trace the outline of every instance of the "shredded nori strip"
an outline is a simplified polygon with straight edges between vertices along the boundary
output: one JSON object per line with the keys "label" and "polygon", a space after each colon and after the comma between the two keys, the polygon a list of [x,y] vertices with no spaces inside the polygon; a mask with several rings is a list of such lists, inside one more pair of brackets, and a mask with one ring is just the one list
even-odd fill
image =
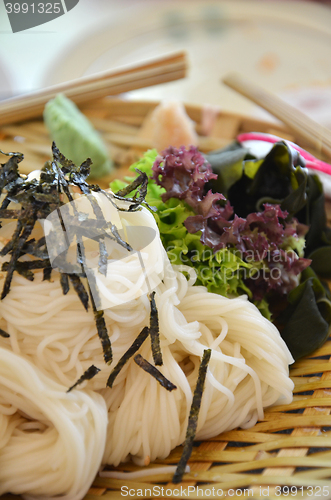
{"label": "shredded nori strip", "polygon": [[100,369],[96,367],[93,365],[91,365],[83,374],[67,391],[67,394],[77,386],[86,380],[91,380],[96,374],[100,372]]}
{"label": "shredded nori strip", "polygon": [[[23,211],[19,211],[6,209],[1,209],[0,212],[0,218],[3,219],[16,219],[23,214]],[[8,205],[10,202],[10,200],[8,200]]]}
{"label": "shredded nori strip", "polygon": [[[22,270],[26,269],[27,270],[41,269],[45,269],[49,267],[50,265],[50,261],[45,259],[46,260],[39,260],[23,261],[17,262],[17,268],[21,268]],[[4,271],[8,271],[9,264],[10,263],[6,262],[2,264],[2,270]]]}
{"label": "shredded nori strip", "polygon": [[161,350],[159,334],[159,326],[158,313],[155,301],[155,290],[149,295],[150,301],[150,308],[151,306],[150,315],[150,329],[151,345],[154,364],[158,366],[162,366],[163,364],[162,354]]}
{"label": "shredded nori strip", "polygon": [[94,309],[94,315],[96,323],[98,335],[101,341],[104,356],[104,360],[106,364],[111,364],[113,359],[112,349],[110,340],[104,317],[104,312],[101,310],[98,311]]}
{"label": "shredded nori strip", "polygon": [[20,220],[18,220],[16,228],[14,232],[11,240],[9,240],[7,244],[2,248],[0,252],[0,256],[5,256],[10,252],[12,251],[14,247],[17,242],[23,226]]}
{"label": "shredded nori strip", "polygon": [[31,217],[26,220],[26,224],[21,233],[16,246],[13,250],[10,261],[8,267],[6,276],[2,292],[1,299],[2,301],[6,297],[9,292],[12,279],[16,264],[23,246],[30,235],[33,229],[36,218],[34,213]]}
{"label": "shredded nori strip", "polygon": [[107,386],[112,387],[115,380],[117,376],[121,370],[127,362],[139,349],[148,336],[149,334],[149,327],[144,327],[138,336],[129,348],[123,355],[118,362],[112,371],[109,377],[107,382]]}
{"label": "shredded nori strip", "polygon": [[[0,153],[6,156],[10,156],[10,158],[6,164],[1,164],[0,179],[0,196],[2,193],[3,189],[9,185],[14,184],[14,186],[22,182],[18,169],[18,164],[24,159],[24,155],[21,153],[5,153],[0,148]],[[6,204],[0,208],[3,208],[10,203]]]}
{"label": "shredded nori strip", "polygon": [[155,208],[150,207],[145,200],[147,192],[148,182],[148,177],[146,173],[142,172],[138,169],[135,170],[139,173],[138,177],[125,187],[115,193],[115,199],[122,199],[136,189],[138,189],[132,198],[124,198],[128,201],[132,203],[129,208],[129,211],[135,211],[139,208],[142,203],[155,212]]}
{"label": "shredded nori strip", "polygon": [[75,274],[68,274],[69,278],[73,286],[73,287],[77,294],[86,311],[88,311],[89,297],[88,293],[87,293],[83,283],[82,282],[80,278],[80,277]]}
{"label": "shredded nori strip", "polygon": [[99,241],[99,263],[98,261],[99,268],[99,272],[105,276],[107,276],[107,263],[108,255],[106,246],[104,238],[100,238]]}
{"label": "shredded nori strip", "polygon": [[178,388],[175,385],[165,377],[156,367],[151,364],[139,354],[137,354],[134,358],[135,363],[145,371],[155,378],[160,384],[163,387],[169,391],[171,391]]}
{"label": "shredded nori strip", "polygon": [[64,273],[60,273],[60,282],[63,294],[66,295],[69,291],[70,287],[69,283],[69,279],[68,274]]}
{"label": "shredded nori strip", "polygon": [[9,338],[10,336],[7,332],[0,328],[0,336],[4,338]]}
{"label": "shredded nori strip", "polygon": [[[22,255],[27,254],[31,255],[40,259],[48,259],[48,253],[46,248],[46,244],[45,237],[43,237],[36,241],[32,239],[26,242],[22,249]],[[40,248],[44,246],[44,249]]]}
{"label": "shredded nori strip", "polygon": [[[148,183],[148,178],[146,174],[142,172],[137,169],[136,171],[139,172],[139,176],[133,180],[130,184],[126,186],[122,189],[116,192],[116,197],[122,197],[122,198],[126,196],[136,189],[140,187],[144,192],[146,188],[146,183]],[[131,197],[130,201],[134,201],[136,199],[132,198]]]}
{"label": "shredded nori strip", "polygon": [[92,292],[89,285],[89,293],[92,305],[98,335],[101,341],[102,349],[103,349],[104,359],[105,363],[110,365],[112,363],[113,357],[111,342],[108,333],[107,327],[105,322],[103,310],[97,310]]}
{"label": "shredded nori strip", "polygon": [[[133,248],[123,240],[114,224],[105,220],[102,210],[92,192],[102,193],[118,210],[125,211],[140,210],[147,191],[148,176],[142,172],[132,185],[126,188],[125,196],[135,191],[133,198],[125,198],[120,192],[115,195],[102,190],[99,186],[88,184],[87,179],[90,172],[91,159],[88,159],[79,166],[64,157],[53,142],[52,146],[53,160],[46,162],[41,171],[40,178],[29,180],[19,175],[18,165],[25,157],[20,153],[2,153],[9,156],[8,162],[0,165],[0,195],[5,191],[5,195],[0,207],[0,218],[17,220],[17,225],[11,239],[1,250],[0,256],[10,255],[10,261],[3,264],[2,268],[6,273],[1,299],[4,299],[10,290],[13,273],[17,272],[30,281],[34,279],[34,270],[43,269],[43,280],[50,280],[52,271],[56,266],[60,272],[60,283],[64,296],[69,292],[70,281],[86,311],[91,300],[98,335],[101,341],[105,362],[110,364],[112,360],[112,350],[93,271],[87,267],[83,237],[97,241],[99,245],[99,272],[106,275],[108,255],[105,238],[111,239],[129,251]],[[30,236],[38,219],[45,220],[53,211],[57,212],[68,249],[73,244],[77,245],[77,263],[68,262],[67,256],[68,250],[64,251],[50,261],[44,236],[37,241]],[[70,183],[78,186],[83,194],[87,195],[96,219],[92,219],[87,215],[78,211],[70,191]],[[84,374],[85,380],[97,373],[98,369],[92,367]],[[21,204],[20,210],[7,209],[11,202]],[[66,208],[67,201],[71,202],[74,213],[73,218]],[[157,311],[151,320],[153,328],[157,330]],[[47,235],[56,245],[56,231]],[[126,201],[126,207],[117,207],[116,200]],[[65,222],[71,226],[68,232],[62,216],[62,211],[66,218]],[[34,257],[34,260],[18,260],[26,256]],[[87,280],[88,292],[85,286],[83,279]],[[7,336],[6,332],[0,331],[0,335]]]}
{"label": "shredded nori strip", "polygon": [[[30,281],[34,281],[34,274],[32,270],[28,267],[23,266],[22,264],[26,264],[22,262],[17,262],[15,271],[25,278]],[[9,266],[9,262],[4,262],[1,267],[1,271],[7,272]]]}
{"label": "shredded nori strip", "polygon": [[182,454],[177,466],[176,471],[173,477],[172,482],[176,484],[182,481],[183,476],[188,461],[192,453],[193,443],[195,437],[197,426],[199,413],[208,365],[211,355],[211,349],[206,349],[203,354],[202,360],[200,364],[198,377],[193,396],[193,399],[190,411],[184,446]]}
{"label": "shredded nori strip", "polygon": [[51,280],[51,276],[52,270],[53,270],[51,266],[47,267],[46,266],[43,270],[43,281],[49,281]]}

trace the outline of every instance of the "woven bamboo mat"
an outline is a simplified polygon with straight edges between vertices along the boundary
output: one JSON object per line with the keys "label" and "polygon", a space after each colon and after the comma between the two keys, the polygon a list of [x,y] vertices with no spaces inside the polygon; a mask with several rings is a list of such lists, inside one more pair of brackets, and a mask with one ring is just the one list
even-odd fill
{"label": "woven bamboo mat", "polygon": [[[185,475],[182,485],[171,485],[172,474],[147,475],[138,480],[117,480],[97,477],[85,500],[115,500],[124,498],[122,487],[127,485],[128,498],[185,498],[185,494],[179,495],[181,486],[187,494],[188,486],[197,487],[189,498],[218,498],[231,497],[275,499],[286,498],[331,498],[331,339],[312,356],[302,359],[293,365],[290,373],[295,385],[293,402],[289,405],[274,407],[266,410],[264,420],[248,430],[233,430],[204,442],[196,443],[189,464],[192,471]],[[112,177],[118,177],[124,174],[126,167],[146,149],[151,146],[149,116],[157,103],[124,101],[117,99],[104,99],[83,107],[84,112],[103,135],[111,153],[120,168]],[[198,106],[186,106],[189,116],[195,121],[201,150],[207,151],[223,146],[231,141],[237,134],[247,131],[258,131],[272,133],[297,142],[296,137],[292,135],[282,126],[220,111],[213,114],[213,122],[208,136],[204,135],[204,123],[206,110]],[[6,151],[19,151],[24,152],[23,173],[37,169],[50,157],[50,141],[41,119],[0,128],[0,148]],[[176,464],[181,454],[181,447],[177,447],[166,460],[149,465],[150,470],[163,464]],[[122,471],[133,471],[139,469],[131,464],[124,464],[115,470]],[[108,186],[111,176],[98,182],[104,187]],[[7,494],[3,499],[16,498]],[[315,156],[320,156],[318,151],[311,151]],[[301,146],[307,149],[307,145],[301,142]],[[159,485],[159,489],[153,489],[153,485]]]}

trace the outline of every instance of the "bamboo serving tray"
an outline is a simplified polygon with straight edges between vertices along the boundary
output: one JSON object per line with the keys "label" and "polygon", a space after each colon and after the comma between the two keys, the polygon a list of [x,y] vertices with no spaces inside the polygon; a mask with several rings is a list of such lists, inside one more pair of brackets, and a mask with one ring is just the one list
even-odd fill
{"label": "bamboo serving tray", "polygon": [[[172,474],[152,475],[133,480],[122,480],[97,477],[84,500],[122,500],[121,486],[128,486],[135,494],[128,498],[142,498],[138,489],[151,489],[143,498],[179,498],[175,491],[172,496],[170,490],[192,486],[200,486],[189,498],[220,498],[216,491],[222,489],[224,497],[264,499],[295,498],[331,498],[331,339],[311,356],[301,359],[291,367],[290,375],[295,384],[293,401],[290,405],[273,407],[265,411],[264,420],[248,430],[237,429],[200,443],[196,443],[189,463],[191,472],[185,475],[182,485],[171,484]],[[85,105],[82,110],[102,134],[119,169],[112,175],[97,181],[103,187],[107,187],[111,179],[125,175],[128,165],[138,158],[146,149],[152,147],[149,115],[157,104],[152,102],[135,102],[107,98]],[[205,152],[224,146],[233,140],[239,133],[253,131],[272,133],[299,143],[295,136],[281,125],[220,111],[213,112],[213,122],[208,136],[204,135],[205,129],[204,121],[206,108],[188,105],[185,110],[196,124],[200,149]],[[25,154],[21,172],[25,173],[40,168],[51,155],[50,140],[41,119],[0,127],[0,148],[5,151],[19,151]],[[167,458],[150,465],[150,469],[166,464],[177,464],[183,447],[176,447]],[[153,495],[152,485],[162,485],[167,493],[163,495]],[[124,464],[115,469],[119,471],[135,471],[137,467],[131,464]],[[20,498],[6,494],[2,499]],[[315,156],[320,156],[318,151],[310,150]],[[301,141],[299,146],[309,148]],[[331,210],[327,205],[330,220]]]}

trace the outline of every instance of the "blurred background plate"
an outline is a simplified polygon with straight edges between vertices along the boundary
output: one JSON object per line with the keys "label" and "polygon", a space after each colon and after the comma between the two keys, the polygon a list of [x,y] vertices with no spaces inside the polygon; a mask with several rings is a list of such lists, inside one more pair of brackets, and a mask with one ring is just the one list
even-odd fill
{"label": "blurred background plate", "polygon": [[1,57],[0,58],[0,100],[5,99],[12,96],[12,87],[11,80],[9,75],[8,68],[5,64]]}
{"label": "blurred background plate", "polygon": [[[136,2],[134,8],[129,9],[130,3],[123,5],[123,11],[117,11],[116,21],[112,20],[110,4],[96,26],[80,37],[60,54],[53,70],[44,76],[42,85],[46,86],[115,67],[119,67],[181,49],[188,50],[191,63],[189,77],[184,80],[132,92],[131,97],[137,99],[178,99],[188,102],[218,105],[225,109],[250,114],[257,114],[265,118],[268,114],[261,114],[254,105],[220,84],[221,77],[230,71],[238,71],[251,80],[280,95],[314,117],[321,100],[319,96],[323,93],[322,108],[318,112],[318,120],[330,125],[331,107],[331,8],[316,3],[292,1],[267,2],[257,1],[181,1],[170,1]],[[297,99],[299,88],[301,98]]]}

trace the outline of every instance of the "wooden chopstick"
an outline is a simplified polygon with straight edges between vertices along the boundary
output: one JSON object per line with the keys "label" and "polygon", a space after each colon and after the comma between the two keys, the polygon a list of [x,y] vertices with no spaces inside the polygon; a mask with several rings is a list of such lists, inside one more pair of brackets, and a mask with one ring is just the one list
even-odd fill
{"label": "wooden chopstick", "polygon": [[40,116],[48,100],[54,97],[59,93],[63,93],[77,104],[85,102],[110,95],[115,95],[134,90],[179,79],[186,76],[187,66],[187,58],[185,52],[180,52],[172,55],[163,57],[155,60],[122,70],[102,72],[92,76],[78,79],[20,96],[8,99],[0,103],[0,125],[16,122]]}
{"label": "wooden chopstick", "polygon": [[276,96],[256,85],[247,81],[238,74],[234,73],[224,77],[222,81],[228,86],[242,95],[246,97],[267,111],[287,125],[296,135],[300,139],[304,141],[329,159],[331,159],[331,131],[325,127],[317,123],[303,113]]}

